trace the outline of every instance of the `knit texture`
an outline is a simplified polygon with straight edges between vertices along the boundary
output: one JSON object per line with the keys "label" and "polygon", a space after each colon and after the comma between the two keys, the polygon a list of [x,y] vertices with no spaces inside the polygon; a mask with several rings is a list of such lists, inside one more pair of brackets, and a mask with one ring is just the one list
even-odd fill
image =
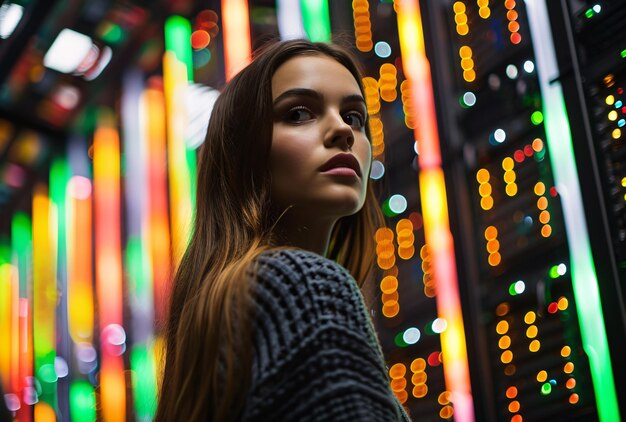
{"label": "knit texture", "polygon": [[255,325],[251,386],[247,397],[242,421],[409,421],[408,417],[391,390],[380,346],[357,284],[348,271],[336,263],[314,253],[301,250],[268,251],[257,258],[257,279],[253,297],[253,306]]}

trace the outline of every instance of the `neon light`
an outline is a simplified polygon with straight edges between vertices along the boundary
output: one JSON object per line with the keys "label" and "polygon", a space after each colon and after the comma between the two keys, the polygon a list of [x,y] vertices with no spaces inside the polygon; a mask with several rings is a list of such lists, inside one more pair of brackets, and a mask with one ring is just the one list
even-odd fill
{"label": "neon light", "polygon": [[398,24],[402,59],[406,77],[411,88],[412,109],[420,111],[415,115],[418,121],[414,130],[415,137],[419,145],[420,187],[421,202],[428,205],[423,208],[425,237],[431,253],[433,276],[435,280],[437,304],[439,317],[447,321],[448,327],[441,335],[444,369],[447,390],[451,392],[451,397],[455,410],[454,417],[457,422],[474,420],[474,414],[464,329],[459,294],[452,235],[450,231],[444,178],[442,169],[438,133],[429,63],[425,54],[423,30],[418,0],[401,0],[397,3]]}
{"label": "neon light", "polygon": [[[168,165],[169,172],[170,204],[172,224],[172,246],[174,254],[174,261],[176,266],[186,248],[191,230],[190,223],[193,219],[193,206],[192,193],[195,182],[195,164],[190,167],[190,157],[184,138],[188,118],[186,108],[188,77],[188,71],[190,67],[180,60],[180,55],[173,50],[177,42],[171,41],[166,47],[163,62],[164,85],[167,115]],[[188,21],[176,16],[167,20],[165,28],[166,34],[166,40],[184,36],[188,43],[190,30]],[[185,32],[180,28],[186,28]]]}
{"label": "neon light", "polygon": [[69,396],[71,419],[72,421],[83,422],[92,422],[96,420],[96,402],[94,390],[90,383],[86,381],[79,380],[71,383],[70,387]]}
{"label": "neon light", "polygon": [[550,155],[555,181],[563,203],[564,218],[570,253],[570,262],[574,263],[571,273],[583,345],[588,356],[600,421],[619,421],[620,417],[602,309],[594,263],[590,246],[569,123],[560,82],[554,79],[558,74],[558,70],[545,0],[525,0],[536,58],[537,69],[543,101],[547,142],[552,151]]}
{"label": "neon light", "polygon": [[305,32],[302,20],[302,15],[299,1],[287,0],[278,0],[277,5],[277,16],[279,32],[282,40],[306,38],[306,32]]}
{"label": "neon light", "polygon": [[224,41],[224,51],[226,79],[229,80],[251,61],[251,47],[248,0],[222,0],[221,4],[222,10],[223,31]]}
{"label": "neon light", "polygon": [[56,328],[55,324],[57,296],[56,275],[56,221],[55,207],[51,206],[47,188],[42,185],[37,185],[34,192],[32,205],[33,241],[33,287],[32,294],[33,308],[34,372],[41,385],[41,394],[39,398],[51,406],[56,408],[56,383],[57,379],[54,369],[56,338]]}
{"label": "neon light", "polygon": [[120,213],[120,142],[113,113],[104,109],[99,112],[97,127],[94,134],[93,151],[96,263],[96,285],[99,308],[98,316],[101,329],[101,349],[100,394],[103,419],[107,421],[125,420],[126,408],[124,367],[122,358],[116,351],[110,333],[120,327],[123,321],[122,306],[123,302],[122,283],[121,236]]}
{"label": "neon light", "polygon": [[302,15],[305,29],[309,39],[315,42],[327,42],[331,41],[331,33],[329,11],[328,2],[325,0],[301,0]]}
{"label": "neon light", "polygon": [[13,344],[16,340],[17,336],[13,329],[13,318],[17,316],[14,312],[13,303],[17,295],[17,289],[14,283],[14,276],[15,272],[14,267],[11,263],[9,246],[0,239],[0,345],[0,376],[5,394],[12,393],[13,359]]}

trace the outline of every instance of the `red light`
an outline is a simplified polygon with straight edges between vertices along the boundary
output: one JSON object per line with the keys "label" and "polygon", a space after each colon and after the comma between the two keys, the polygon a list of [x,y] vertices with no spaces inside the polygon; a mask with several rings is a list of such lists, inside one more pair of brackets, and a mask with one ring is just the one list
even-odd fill
{"label": "red light", "polygon": [[548,312],[552,314],[556,313],[558,310],[558,304],[555,302],[553,302],[548,305]]}
{"label": "red light", "polygon": [[191,38],[191,44],[194,49],[199,50],[207,47],[210,42],[211,37],[207,31],[203,30],[197,30],[192,33]]}
{"label": "red light", "polygon": [[524,153],[527,157],[531,157],[534,153],[534,151],[531,145],[526,145],[524,148]]}
{"label": "red light", "polygon": [[555,187],[553,185],[550,189],[550,194],[552,197],[556,197],[557,195],[557,191]]}
{"label": "red light", "polygon": [[428,356],[427,360],[429,365],[435,367],[433,366],[437,366],[441,363],[439,358],[440,352],[433,352]]}
{"label": "red light", "polygon": [[626,106],[625,106],[621,108],[622,113],[625,114],[626,114]]}
{"label": "red light", "polygon": [[522,38],[520,34],[518,33],[512,33],[510,37],[511,42],[514,44],[518,44],[520,43]]}
{"label": "red light", "polygon": [[514,154],[514,157],[515,161],[520,163],[524,161],[525,157],[524,152],[521,150],[516,150]]}
{"label": "red light", "polygon": [[623,88],[618,88],[617,91],[618,94],[621,95],[622,95],[624,91],[623,92]]}

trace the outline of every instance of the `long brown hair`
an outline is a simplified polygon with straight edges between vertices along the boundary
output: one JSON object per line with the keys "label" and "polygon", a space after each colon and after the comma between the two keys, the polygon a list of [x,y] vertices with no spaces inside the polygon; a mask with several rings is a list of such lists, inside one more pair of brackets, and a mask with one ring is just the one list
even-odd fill
{"label": "long brown hair", "polygon": [[[253,61],[228,83],[214,105],[205,141],[200,151],[198,170],[196,217],[190,242],[175,275],[166,335],[166,355],[156,421],[189,420],[235,420],[240,414],[249,384],[251,365],[252,312],[248,303],[254,279],[252,263],[261,252],[278,247],[271,231],[278,217],[270,204],[270,178],[268,163],[272,133],[272,110],[271,77],[280,65],[296,55],[324,55],[336,60],[349,70],[361,87],[361,72],[348,50],[332,44],[313,43],[302,39],[270,44],[256,55]],[[327,257],[346,267],[361,286],[370,275],[375,258],[374,231],[384,223],[380,209],[370,184],[363,208],[353,215],[342,218],[334,225]]]}

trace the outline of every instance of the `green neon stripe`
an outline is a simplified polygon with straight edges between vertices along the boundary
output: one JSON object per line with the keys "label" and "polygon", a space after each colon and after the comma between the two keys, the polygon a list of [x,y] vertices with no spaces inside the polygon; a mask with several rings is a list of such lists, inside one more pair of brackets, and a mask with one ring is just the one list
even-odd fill
{"label": "green neon stripe", "polygon": [[193,80],[193,64],[191,42],[190,43],[191,33],[191,26],[188,20],[180,16],[172,16],[165,21],[165,49],[174,53],[178,59],[186,65],[187,75],[189,81]]}
{"label": "green neon stripe", "polygon": [[71,420],[79,422],[91,422],[96,420],[96,401],[94,389],[90,383],[86,381],[81,380],[77,381],[74,381],[70,386],[69,396]]}
{"label": "green neon stripe", "polygon": [[556,59],[545,0],[526,0],[528,14],[543,102],[547,140],[555,180],[561,197],[570,253],[572,281],[583,345],[589,359],[592,378],[599,417],[602,422],[620,422],[620,416],[606,333],[597,277],[589,240],[570,128],[561,86],[558,81],[549,83],[558,73]]}
{"label": "green neon stripe", "polygon": [[153,356],[153,351],[151,346],[140,345],[133,347],[130,357],[131,366],[133,377],[133,387],[136,417],[140,420],[152,420],[155,414],[157,402],[156,371]]}
{"label": "green neon stripe", "polygon": [[19,278],[19,297],[24,298],[28,297],[28,293],[30,286],[30,272],[32,268],[32,237],[31,220],[24,212],[18,212],[14,214],[12,221],[12,249],[16,257],[16,266],[18,270]]}
{"label": "green neon stripe", "polygon": [[325,0],[301,0],[301,9],[304,28],[310,40],[316,42],[327,42],[331,41],[331,33],[329,11],[328,2]]}

